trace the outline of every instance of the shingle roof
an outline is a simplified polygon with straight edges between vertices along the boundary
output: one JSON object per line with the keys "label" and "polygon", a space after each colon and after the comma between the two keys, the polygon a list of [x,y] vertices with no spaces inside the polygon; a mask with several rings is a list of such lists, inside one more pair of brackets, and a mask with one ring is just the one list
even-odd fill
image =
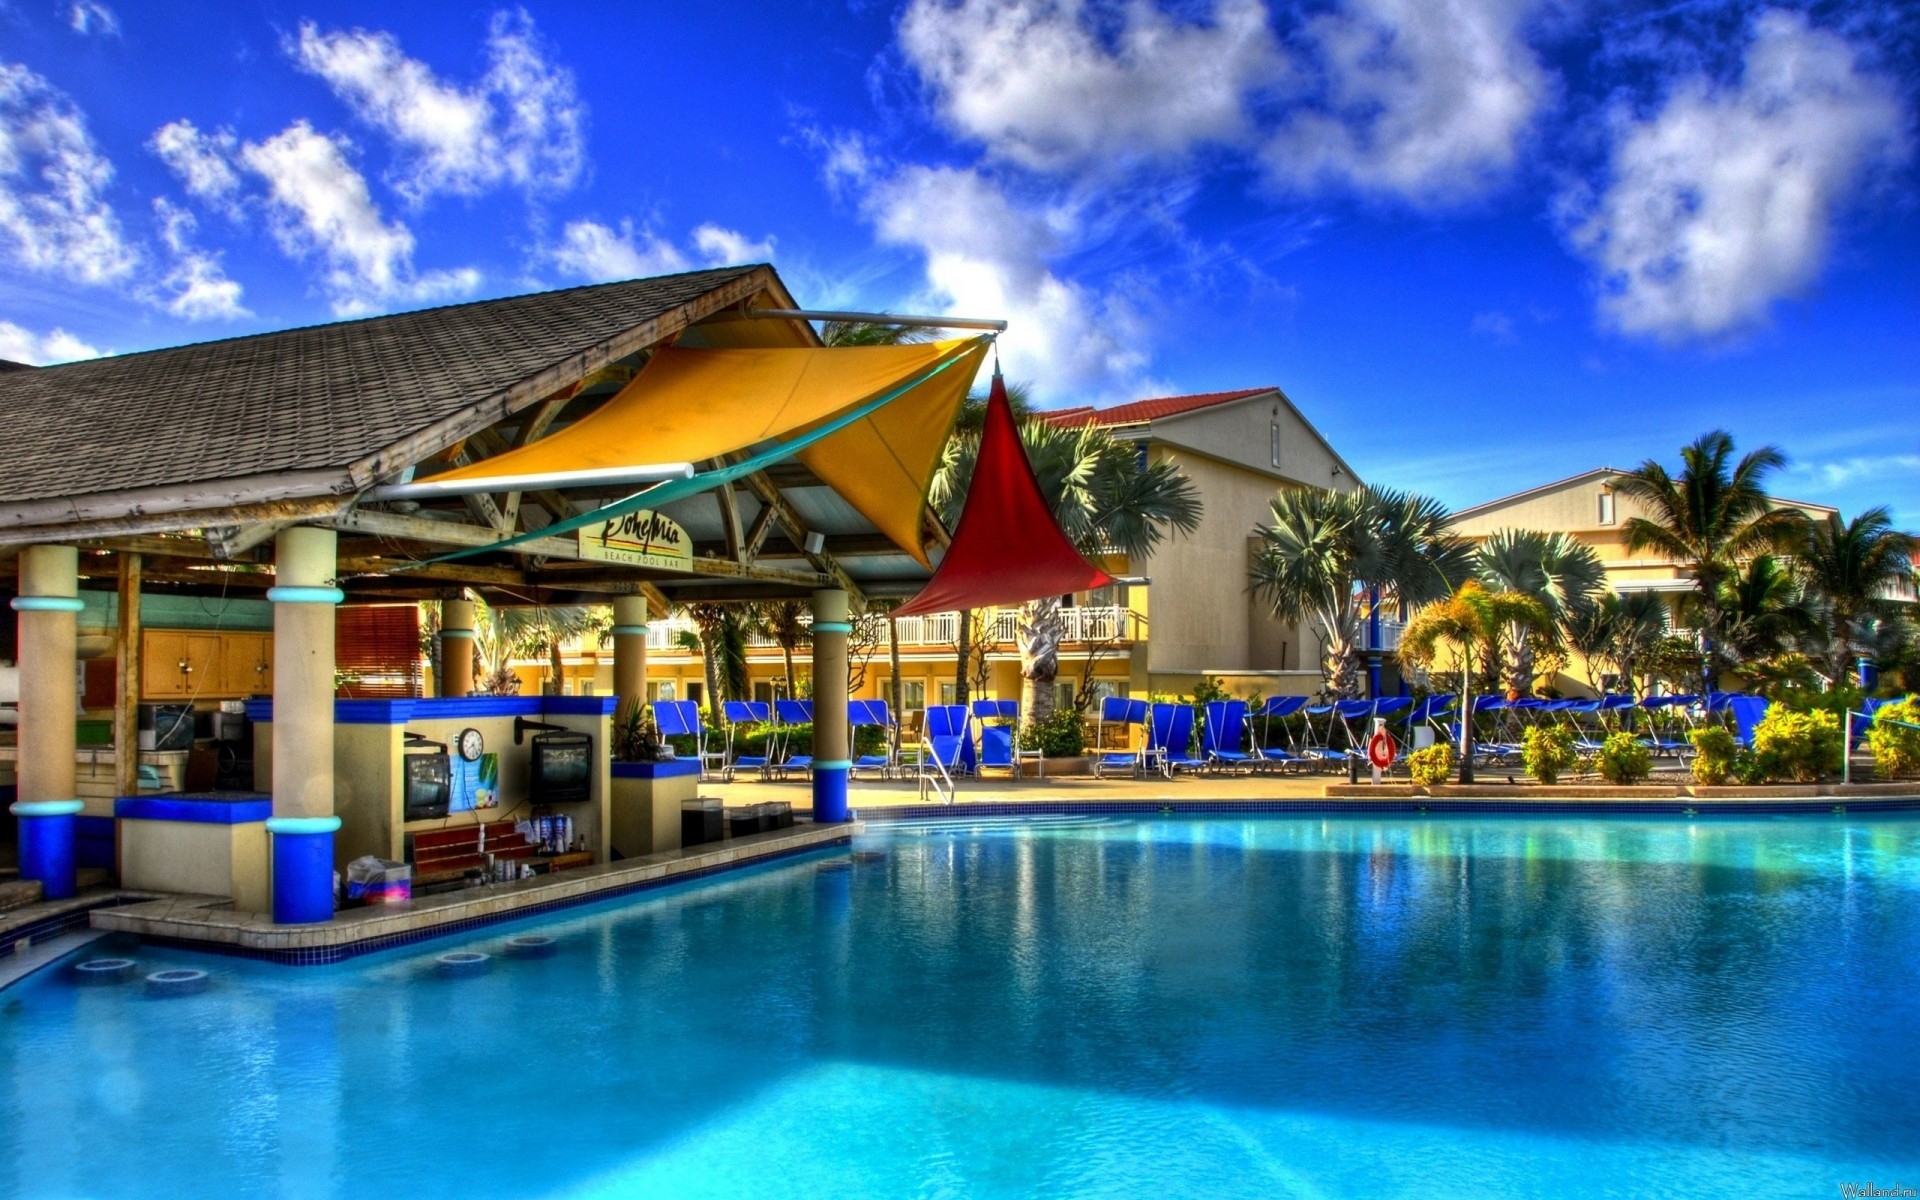
{"label": "shingle roof", "polygon": [[141,488],[166,487],[283,472],[347,467],[526,379],[758,269],[742,266],[503,298],[0,374],[0,413],[4,413],[5,467],[0,473],[0,502],[18,502]]}
{"label": "shingle roof", "polygon": [[1231,391],[1146,399],[1102,409],[1086,406],[1039,413],[1040,417],[1052,424],[1063,426],[1094,424],[1105,426],[1136,424],[1179,415],[1276,391],[1272,386]]}

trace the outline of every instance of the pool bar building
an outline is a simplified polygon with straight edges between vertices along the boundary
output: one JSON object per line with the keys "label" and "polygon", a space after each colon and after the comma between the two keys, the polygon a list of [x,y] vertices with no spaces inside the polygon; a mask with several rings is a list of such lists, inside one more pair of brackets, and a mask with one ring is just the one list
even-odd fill
{"label": "pool bar building", "polygon": [[[990,331],[911,345],[828,349],[769,265],[726,268],[494,300],[0,374],[13,456],[0,486],[0,558],[15,569],[17,737],[10,768],[22,874],[52,899],[72,895],[85,865],[112,866],[124,888],[230,898],[233,909],[296,925],[332,919],[335,873],[358,857],[401,858],[411,834],[486,827],[492,815],[535,802],[570,817],[571,837],[554,864],[606,863],[679,846],[679,802],[694,795],[689,763],[611,763],[618,706],[646,697],[648,623],[679,603],[804,597],[812,604],[813,670],[822,679],[844,673],[851,598],[917,591],[952,536],[925,501],[944,435],[990,349]],[[614,695],[474,696],[474,594],[495,606],[613,604]],[[141,750],[142,670],[175,669],[182,700],[230,697],[252,722],[252,789],[183,794],[164,749]],[[435,697],[339,699],[336,636],[341,611],[440,599]],[[848,720],[843,689],[823,688],[815,708],[811,816],[821,826],[847,821]],[[499,805],[428,814],[409,801],[410,748],[433,747]],[[169,604],[257,614],[243,645],[144,636],[142,619]],[[83,743],[78,720],[83,652],[113,661],[111,732]],[[194,657],[205,645],[245,660],[239,672]],[[112,627],[82,639],[80,619],[106,611]]]}

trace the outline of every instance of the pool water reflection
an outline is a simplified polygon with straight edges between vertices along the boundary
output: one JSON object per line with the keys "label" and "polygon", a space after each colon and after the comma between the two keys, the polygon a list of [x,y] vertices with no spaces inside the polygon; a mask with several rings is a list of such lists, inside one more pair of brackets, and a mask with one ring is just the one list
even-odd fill
{"label": "pool water reflection", "polygon": [[[1743,821],[1435,818],[1063,819],[885,827],[842,851],[327,968],[293,969],[136,946],[141,970],[208,966],[214,985],[197,996],[157,998],[48,971],[0,995],[0,1189],[11,1195],[1033,1195],[1630,1195],[1679,1192],[1830,1196],[1846,1180],[1920,1181],[1920,819],[1830,816]],[[434,960],[456,949],[494,953],[485,974],[448,978]],[[508,958],[505,939],[534,931],[558,939],[552,958]]]}

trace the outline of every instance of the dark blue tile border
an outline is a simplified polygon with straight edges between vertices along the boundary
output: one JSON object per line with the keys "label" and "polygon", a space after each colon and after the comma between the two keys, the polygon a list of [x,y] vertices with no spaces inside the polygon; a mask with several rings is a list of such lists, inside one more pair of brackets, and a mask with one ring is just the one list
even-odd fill
{"label": "dark blue tile border", "polygon": [[850,845],[851,831],[845,836],[742,861],[720,864],[666,877],[642,880],[586,895],[545,901],[504,912],[469,918],[429,928],[391,934],[339,946],[273,950],[140,934],[142,942],[295,966],[326,965],[389,949],[471,932],[485,927],[565,909],[606,901],[731,871],[771,863],[825,849]]}
{"label": "dark blue tile border", "polygon": [[97,902],[20,926],[5,933],[0,944],[0,959],[11,957],[15,952],[15,946],[22,938],[34,943],[89,927],[91,913],[99,909],[147,902],[151,897],[133,897],[114,895],[102,898]]}
{"label": "dark blue tile border", "polygon": [[1817,814],[1920,810],[1920,796],[1910,797],[1814,797],[1790,800],[1700,800],[1681,797],[1670,800],[1569,800],[1552,802],[1469,798],[1295,799],[1208,801],[1188,800],[1051,802],[991,801],[946,805],[919,805],[857,810],[854,817],[871,825],[883,825],[890,820],[967,819],[978,817],[1015,817],[1025,815],[1293,814],[1334,815],[1356,813],[1497,813],[1704,816],[1720,815]]}

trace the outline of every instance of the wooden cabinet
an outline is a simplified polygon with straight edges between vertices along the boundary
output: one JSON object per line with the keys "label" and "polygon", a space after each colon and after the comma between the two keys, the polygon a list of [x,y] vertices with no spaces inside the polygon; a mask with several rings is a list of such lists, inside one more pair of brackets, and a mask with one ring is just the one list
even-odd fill
{"label": "wooden cabinet", "polygon": [[272,693],[273,635],[264,633],[221,634],[221,673],[223,694],[240,697]]}
{"label": "wooden cabinet", "polygon": [[231,633],[154,629],[142,632],[141,696],[146,699],[223,699],[272,691],[272,634],[251,632]]}

